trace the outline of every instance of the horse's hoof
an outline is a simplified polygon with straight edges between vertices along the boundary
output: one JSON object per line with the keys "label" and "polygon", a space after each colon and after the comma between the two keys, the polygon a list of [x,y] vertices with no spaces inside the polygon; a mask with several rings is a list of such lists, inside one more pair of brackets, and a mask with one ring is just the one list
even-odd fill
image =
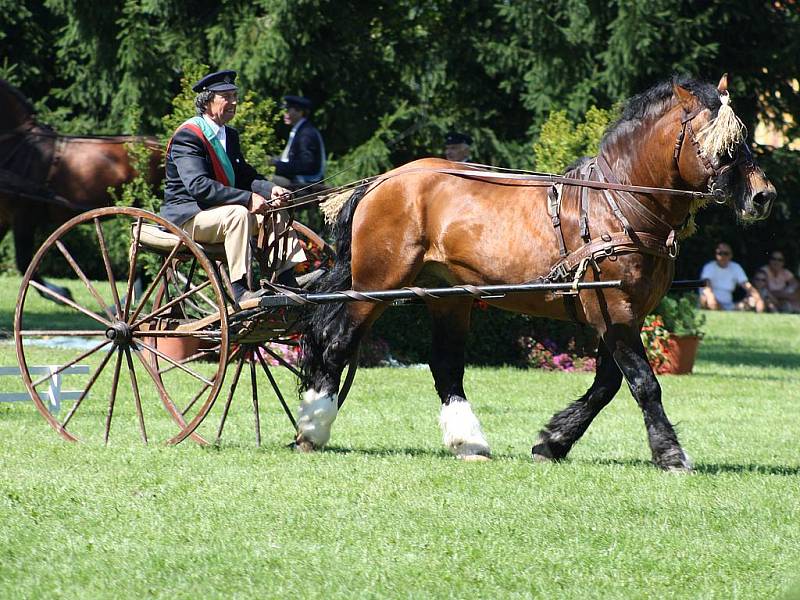
{"label": "horse's hoof", "polygon": [[471,454],[467,455],[460,455],[456,458],[465,462],[487,462],[491,461],[491,457],[481,454]]}
{"label": "horse's hoof", "polygon": [[546,463],[555,462],[555,459],[551,456],[535,452],[532,452],[532,458],[534,462],[542,463]]}
{"label": "horse's hoof", "polygon": [[692,474],[694,471],[691,466],[670,466],[665,469],[666,472],[678,474]]}
{"label": "horse's hoof", "polygon": [[691,460],[687,454],[684,451],[680,450],[662,456],[658,459],[654,461],[655,465],[665,471],[673,473],[678,473],[687,474],[693,472],[693,465]]}
{"label": "horse's hoof", "polygon": [[300,453],[313,453],[316,449],[312,443],[306,440],[295,441],[292,445],[293,451]]}

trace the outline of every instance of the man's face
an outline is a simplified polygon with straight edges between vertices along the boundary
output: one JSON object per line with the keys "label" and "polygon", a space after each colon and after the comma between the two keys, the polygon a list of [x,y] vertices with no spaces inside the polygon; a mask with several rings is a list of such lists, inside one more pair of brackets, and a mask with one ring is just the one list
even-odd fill
{"label": "man's face", "polygon": [[283,120],[286,125],[292,126],[304,117],[304,113],[302,110],[295,107],[287,107],[284,112],[283,116]]}
{"label": "man's face", "polygon": [[206,111],[209,116],[219,125],[223,125],[230,121],[235,116],[238,96],[236,91],[227,91],[225,92],[215,93],[208,105]]}
{"label": "man's face", "polygon": [[465,143],[459,143],[457,144],[449,144],[445,145],[445,159],[453,161],[464,161],[469,156],[470,146]]}
{"label": "man's face", "polygon": [[726,267],[730,262],[732,258],[732,251],[730,247],[725,244],[720,244],[716,249],[715,254],[715,258],[717,263],[722,267]]}

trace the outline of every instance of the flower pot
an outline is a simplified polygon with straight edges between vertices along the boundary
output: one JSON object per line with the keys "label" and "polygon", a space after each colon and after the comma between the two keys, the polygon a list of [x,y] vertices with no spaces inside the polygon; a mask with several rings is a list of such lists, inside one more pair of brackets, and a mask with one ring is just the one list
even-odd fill
{"label": "flower pot", "polygon": [[671,335],[664,346],[664,353],[665,359],[656,371],[660,374],[687,374],[692,372],[693,367],[700,341],[700,336],[679,336]]}

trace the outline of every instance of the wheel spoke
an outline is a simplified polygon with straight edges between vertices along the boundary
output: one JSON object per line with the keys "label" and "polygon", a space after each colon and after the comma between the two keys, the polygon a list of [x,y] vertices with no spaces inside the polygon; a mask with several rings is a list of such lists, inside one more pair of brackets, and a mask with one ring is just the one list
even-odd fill
{"label": "wheel spoke", "polygon": [[56,245],[61,253],[70,265],[75,273],[84,284],[90,293],[96,300],[104,312],[108,315],[109,319],[113,320],[115,316],[109,309],[107,302],[103,300],[99,293],[86,276],[80,267],[60,240],[56,240]]}
{"label": "wheel spoke", "polygon": [[188,412],[202,395],[210,386],[208,384],[204,384],[203,386],[185,408],[181,411],[181,415],[185,417]]}
{"label": "wheel spoke", "polygon": [[261,348],[276,360],[283,366],[290,370],[293,374],[299,378],[301,375],[300,371],[295,367],[289,363],[282,357],[273,351],[265,345],[261,346]]}
{"label": "wheel spoke", "polygon": [[[210,351],[202,350],[184,359],[177,361],[180,364],[184,366],[201,358],[206,358]],[[163,375],[173,370],[178,367],[170,365],[168,367],[158,370],[158,375]]]}
{"label": "wheel spoke", "polygon": [[255,426],[256,446],[261,447],[261,432],[260,423],[259,406],[256,373],[256,369],[255,360],[250,360],[250,370],[252,394],[253,409],[254,411]]}
{"label": "wheel spoke", "polygon": [[116,348],[117,358],[113,378],[109,403],[105,425],[104,440],[105,444],[108,444],[112,417],[115,404],[121,365],[122,355],[121,348]]}
{"label": "wheel spoke", "polygon": [[170,253],[164,260],[158,272],[142,296],[135,311],[130,318],[128,322],[134,322],[145,305],[150,296],[153,292],[161,279],[164,279],[165,286],[168,283],[164,274],[170,263],[180,248],[183,244],[182,240],[179,240]]}
{"label": "wheel spoke", "polygon": [[279,401],[296,432],[298,429],[296,421],[284,399],[279,387],[263,357],[259,351],[254,353],[262,367]]}
{"label": "wheel spoke", "polygon": [[139,327],[142,323],[148,321],[160,313],[182,301],[196,292],[210,285],[210,281],[206,280],[206,281],[175,298],[169,302],[159,307],[155,310],[130,325],[132,329]]}
{"label": "wheel spoke", "polygon": [[105,356],[80,395],[60,426],[62,430],[66,430],[67,425],[87,395],[113,354],[113,350],[111,350]]}
{"label": "wheel spoke", "polygon": [[130,251],[129,264],[129,269],[124,310],[122,319],[127,321],[128,316],[132,300],[133,288],[136,272],[136,260],[138,256],[142,224],[143,220],[141,216],[137,218],[135,238]]}
{"label": "wheel spoke", "polygon": [[192,370],[187,368],[164,353],[158,350],[154,347],[146,343],[139,339],[136,343],[154,354],[172,364],[176,367],[197,379],[209,385],[213,385],[213,383]]}
{"label": "wheel spoke", "polygon": [[112,270],[111,263],[104,236],[99,218],[95,217],[94,221],[102,256],[108,279],[110,284],[115,307],[118,315],[121,316],[122,312],[118,292],[116,286],[116,281]]}
{"label": "wheel spoke", "polygon": [[241,373],[244,362],[245,356],[244,352],[241,352],[237,364],[236,370],[223,411],[222,417],[219,425],[215,444],[219,445],[222,434],[229,410]]}
{"label": "wheel spoke", "polygon": [[105,337],[105,330],[20,330],[19,333],[21,337],[95,337],[100,336]]}
{"label": "wheel spoke", "polygon": [[127,364],[129,370],[137,415],[142,438],[145,444],[148,442],[145,426],[141,402],[137,379],[129,348],[125,348],[125,353]]}
{"label": "wheel spoke", "polygon": [[75,309],[85,315],[102,324],[107,327],[110,327],[110,322],[106,320],[97,314],[90,311],[82,307],[73,301],[58,293],[33,280],[30,280],[29,284],[39,291],[46,294]]}
{"label": "wheel spoke", "polygon": [[96,352],[111,342],[111,340],[106,340],[70,361],[51,372],[47,375],[32,383],[32,386],[35,387],[67,369],[90,355]]}

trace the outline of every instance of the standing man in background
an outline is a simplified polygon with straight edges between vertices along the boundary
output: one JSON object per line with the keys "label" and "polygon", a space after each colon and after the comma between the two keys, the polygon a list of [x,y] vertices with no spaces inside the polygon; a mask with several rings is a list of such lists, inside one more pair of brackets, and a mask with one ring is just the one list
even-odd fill
{"label": "standing man in background", "polygon": [[285,148],[281,156],[272,158],[271,163],[276,167],[276,176],[272,179],[277,185],[295,188],[321,181],[324,177],[326,165],[326,156],[324,143],[321,134],[314,126],[309,119],[313,104],[307,97],[288,95],[283,97],[285,110],[283,118],[285,124],[291,126],[289,137]]}
{"label": "standing man in background", "polygon": [[445,138],[445,159],[456,162],[470,162],[471,145],[473,141],[469,135],[457,132],[448,132]]}

